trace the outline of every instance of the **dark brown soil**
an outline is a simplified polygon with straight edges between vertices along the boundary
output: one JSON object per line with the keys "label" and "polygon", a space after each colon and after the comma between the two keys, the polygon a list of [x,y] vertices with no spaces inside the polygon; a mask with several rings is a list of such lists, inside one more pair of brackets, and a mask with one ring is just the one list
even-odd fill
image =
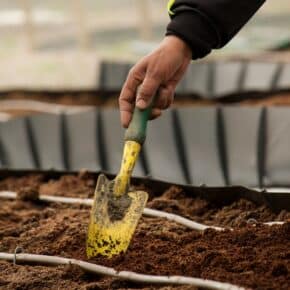
{"label": "dark brown soil", "polygon": [[[178,214],[196,221],[210,225],[229,226],[236,226],[242,224],[250,219],[254,219],[258,222],[281,221],[290,220],[290,213],[284,210],[278,213],[274,213],[266,205],[257,205],[249,200],[239,199],[233,202],[223,206],[217,205],[205,199],[198,197],[193,197],[178,187],[172,185],[168,190],[161,194],[157,195],[152,188],[144,188],[151,194],[147,206],[156,209]],[[24,193],[47,195],[52,195],[87,198],[92,198],[95,190],[96,182],[94,178],[88,172],[82,171],[78,176],[74,175],[65,175],[57,180],[53,179],[49,180],[43,175],[32,175],[24,177],[11,177],[4,180],[0,181],[0,190],[6,190],[17,191],[20,199],[27,199]],[[140,188],[144,189],[142,186]]]}
{"label": "dark brown soil", "polygon": [[[232,225],[235,229],[221,232],[210,230],[200,233],[163,219],[142,217],[127,253],[110,260],[100,257],[90,261],[108,266],[112,266],[119,270],[130,270],[146,274],[181,275],[199,277],[227,282],[255,289],[289,289],[290,281],[290,222],[280,226],[267,226],[259,223],[255,224],[244,222],[250,217],[261,221],[268,220],[289,218],[289,212],[274,214],[268,208],[259,206],[245,200],[240,200],[222,208],[218,208],[203,199],[191,198],[179,189],[174,187],[157,197],[151,197],[149,206],[174,212],[187,216],[194,217],[212,224]],[[1,200],[0,215],[0,252],[13,252],[18,247],[22,247],[25,253],[30,253],[62,256],[86,260],[85,249],[86,232],[89,218],[89,208],[81,205],[45,204],[38,201],[29,201],[20,199],[12,201]],[[161,288],[156,286],[151,287],[85,273],[77,268],[68,266],[54,267],[19,265],[14,265],[8,262],[0,262],[0,289],[147,289]],[[95,182],[89,175],[83,173],[78,176],[64,176],[58,180],[50,181],[42,175],[18,178],[9,178],[0,182],[0,190],[15,190],[19,192],[25,188],[30,187],[42,194],[54,194],[58,195],[90,197],[93,193]],[[191,287],[180,287],[176,289],[194,289]]]}

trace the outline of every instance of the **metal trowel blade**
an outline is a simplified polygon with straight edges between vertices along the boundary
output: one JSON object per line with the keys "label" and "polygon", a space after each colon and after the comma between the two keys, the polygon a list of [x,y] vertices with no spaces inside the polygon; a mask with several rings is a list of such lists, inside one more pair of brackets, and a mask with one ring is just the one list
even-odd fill
{"label": "metal trowel blade", "polygon": [[148,193],[141,191],[129,191],[120,197],[115,196],[113,191],[114,185],[114,181],[109,181],[105,175],[101,174],[98,179],[94,197],[94,202],[91,212],[89,225],[88,229],[86,250],[88,258],[100,255],[111,257],[126,251],[130,242],[147,201],[148,197]]}

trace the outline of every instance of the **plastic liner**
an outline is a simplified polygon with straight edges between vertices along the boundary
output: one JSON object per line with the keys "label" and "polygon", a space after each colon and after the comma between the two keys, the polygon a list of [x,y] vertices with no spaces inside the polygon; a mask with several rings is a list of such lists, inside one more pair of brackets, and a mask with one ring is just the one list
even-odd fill
{"label": "plastic liner", "polygon": [[[155,179],[160,179],[176,183],[198,185],[218,186],[241,185],[252,187],[290,186],[290,160],[289,156],[290,138],[288,132],[290,121],[290,107],[248,107],[238,108],[234,106],[219,107],[199,107],[181,108],[167,111],[162,118],[155,120],[153,125],[149,125],[147,142],[136,167],[134,174],[138,176],[150,176]],[[9,169],[72,170],[78,170],[85,168],[92,170],[101,170],[117,173],[120,163],[123,145],[123,130],[120,125],[118,109],[108,109],[104,108],[73,114],[42,114],[0,122],[0,167]]]}
{"label": "plastic liner", "polygon": [[[247,199],[261,205],[265,204],[274,211],[279,211],[283,209],[290,211],[290,196],[289,191],[285,191],[277,189],[272,192],[264,190],[256,190],[245,187],[239,186],[215,187],[210,187],[202,186],[198,187],[194,186],[175,183],[175,184],[149,178],[133,177],[132,180],[132,184],[137,185],[143,185],[154,189],[154,192],[158,195],[162,193],[173,185],[176,185],[182,188],[185,192],[191,196],[197,196],[219,204],[229,203],[241,198]],[[57,179],[66,174],[78,174],[78,172],[72,171],[37,170],[14,170],[0,169],[1,180],[8,177],[18,177],[31,174],[44,174],[47,179]],[[114,175],[106,172],[89,172],[96,181],[99,174],[103,173],[110,178],[114,178]]]}
{"label": "plastic liner", "polygon": [[[179,94],[195,94],[205,98],[213,99],[223,97],[230,94],[238,94],[244,92],[263,92],[271,90],[277,90],[290,89],[290,63],[268,62],[244,61],[215,61],[210,62],[195,62],[190,65],[185,76],[175,91]],[[103,61],[100,68],[99,84],[101,91],[120,91],[130,69],[134,63],[127,63]]]}
{"label": "plastic liner", "polygon": [[75,265],[79,267],[85,271],[90,272],[97,274],[110,276],[126,280],[137,282],[153,284],[186,285],[192,285],[198,287],[207,289],[228,290],[244,290],[244,288],[227,283],[225,283],[197,278],[178,276],[165,276],[145,275],[133,272],[125,271],[116,271],[115,269],[94,264],[79,260],[55,256],[39,255],[24,253],[16,254],[6,253],[0,252],[0,260],[13,261],[17,263],[32,263],[44,265]]}

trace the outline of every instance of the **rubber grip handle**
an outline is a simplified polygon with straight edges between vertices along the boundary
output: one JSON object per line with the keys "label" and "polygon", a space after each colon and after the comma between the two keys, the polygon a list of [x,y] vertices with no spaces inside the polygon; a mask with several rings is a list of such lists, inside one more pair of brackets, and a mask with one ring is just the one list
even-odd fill
{"label": "rubber grip handle", "polygon": [[150,117],[152,109],[152,105],[149,106],[149,107],[143,110],[139,109],[140,108],[135,107],[133,114],[132,119],[125,133],[125,141],[134,141],[142,145],[146,139],[146,135],[147,123]]}

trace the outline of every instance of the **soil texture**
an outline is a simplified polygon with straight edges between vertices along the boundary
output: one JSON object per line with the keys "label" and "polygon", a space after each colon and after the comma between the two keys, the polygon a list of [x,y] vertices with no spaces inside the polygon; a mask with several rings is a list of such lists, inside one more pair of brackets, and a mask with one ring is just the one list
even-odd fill
{"label": "soil texture", "polygon": [[[270,209],[264,206],[258,206],[247,200],[239,200],[219,208],[204,199],[191,197],[179,188],[173,187],[155,197],[154,188],[149,188],[151,198],[147,206],[177,213],[210,224],[232,226],[234,230],[217,231],[210,229],[203,232],[198,232],[161,218],[142,217],[129,248],[125,254],[109,259],[100,256],[89,261],[121,270],[129,270],[144,274],[163,275],[179,275],[197,277],[226,282],[254,289],[289,289],[290,283],[290,222],[280,225],[271,226],[263,225],[260,221],[281,220],[289,220],[289,212],[272,213]],[[53,255],[86,260],[85,249],[86,234],[89,218],[89,207],[81,205],[69,205],[39,202],[34,193],[84,197],[92,197],[95,181],[90,175],[83,172],[77,176],[67,175],[55,180],[50,180],[44,175],[36,175],[6,178],[0,182],[0,190],[12,190],[22,193],[19,199],[12,201],[1,199],[0,216],[0,252],[14,252],[17,247],[21,247],[25,253]],[[51,267],[28,265],[14,265],[10,262],[0,261],[0,289],[170,289],[195,289],[191,287],[171,287],[136,284],[107,277],[86,273],[76,267],[70,266]],[[257,220],[247,224],[249,218]]]}
{"label": "soil texture", "polygon": [[[278,213],[274,213],[271,209],[264,205],[258,205],[249,200],[243,199],[238,199],[230,203],[225,202],[223,206],[215,204],[201,197],[194,197],[179,187],[172,186],[161,194],[154,192],[154,188],[150,188],[142,186],[135,187],[149,192],[149,199],[147,207],[181,215],[182,216],[198,222],[213,225],[229,227],[240,225],[248,221],[266,222],[273,221],[283,221],[290,220],[290,213],[284,210]],[[39,194],[42,195],[53,195],[70,197],[93,198],[96,182],[95,178],[89,172],[83,171],[76,175],[65,175],[57,179],[47,179],[45,175],[32,175],[21,177],[11,177],[0,181],[0,190],[5,190],[16,191],[20,199],[32,199]]]}

